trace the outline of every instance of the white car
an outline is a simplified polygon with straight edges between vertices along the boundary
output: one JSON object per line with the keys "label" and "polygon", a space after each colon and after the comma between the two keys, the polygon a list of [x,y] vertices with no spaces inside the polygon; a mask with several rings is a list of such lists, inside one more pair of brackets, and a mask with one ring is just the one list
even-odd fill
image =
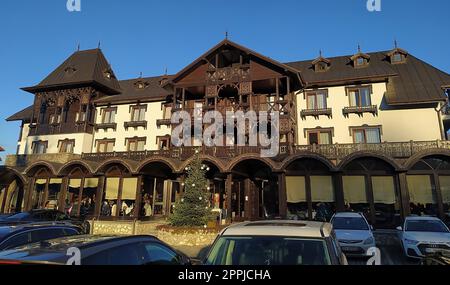
{"label": "white car", "polygon": [[337,213],[332,217],[331,222],[342,250],[347,256],[371,256],[374,254],[369,249],[376,247],[375,240],[371,227],[364,216],[360,213],[348,212],[343,212],[341,213]]}
{"label": "white car", "polygon": [[412,258],[422,258],[427,255],[442,252],[450,252],[450,232],[448,228],[440,219],[433,217],[407,217],[404,222],[404,226],[396,228],[400,231],[400,237],[403,249],[406,256]]}

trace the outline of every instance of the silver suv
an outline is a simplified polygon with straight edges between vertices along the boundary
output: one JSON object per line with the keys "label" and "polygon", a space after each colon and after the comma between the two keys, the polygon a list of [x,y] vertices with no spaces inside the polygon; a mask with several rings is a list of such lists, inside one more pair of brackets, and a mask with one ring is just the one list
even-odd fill
{"label": "silver suv", "polygon": [[347,265],[347,261],[345,256],[342,252],[337,241],[331,224],[327,223],[318,222],[283,220],[275,220],[272,221],[246,222],[229,226],[220,233],[213,244],[206,258],[203,263],[206,265]]}

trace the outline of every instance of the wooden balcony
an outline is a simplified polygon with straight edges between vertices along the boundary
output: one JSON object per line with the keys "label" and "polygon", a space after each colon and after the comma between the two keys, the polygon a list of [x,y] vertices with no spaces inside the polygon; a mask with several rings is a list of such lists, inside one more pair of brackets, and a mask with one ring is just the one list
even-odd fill
{"label": "wooden balcony", "polygon": [[117,123],[101,123],[99,124],[95,124],[95,130],[103,129],[104,130],[111,129],[116,130],[117,128]]}
{"label": "wooden balcony", "polygon": [[305,118],[309,116],[315,117],[317,118],[322,115],[330,117],[332,116],[332,109],[330,108],[325,108],[321,109],[306,109],[301,111],[300,114],[302,118]]}
{"label": "wooden balcony", "polygon": [[124,127],[127,131],[129,127],[130,128],[134,128],[143,127],[145,129],[147,129],[147,126],[148,122],[146,121],[130,121],[128,122],[124,122]]}
{"label": "wooden balcony", "polygon": [[77,122],[75,123],[63,123],[41,124],[36,124],[30,125],[30,129],[29,136],[49,135],[56,134],[63,134],[80,133],[84,133],[82,132],[88,133],[92,132],[92,124],[85,122]]}
{"label": "wooden balcony", "polygon": [[163,126],[171,126],[171,119],[158,119],[156,122],[156,123],[158,127]]}
{"label": "wooden balcony", "polygon": [[371,113],[374,115],[378,115],[378,108],[376,105],[372,105],[370,106],[361,106],[345,107],[343,110],[343,112],[344,116],[348,116],[350,114],[357,114],[361,116],[362,115],[365,113]]}
{"label": "wooden balcony", "polygon": [[[291,147],[286,144],[280,144],[279,156],[284,156],[293,154],[310,153],[316,153],[324,156],[331,160],[340,160],[353,153],[363,151],[371,152],[384,155],[393,158],[403,159],[408,158],[417,153],[429,149],[450,149],[450,141],[441,141],[408,142],[388,142],[376,144],[343,144],[321,145],[304,145]],[[151,151],[127,152],[97,153],[86,153],[82,155],[82,159],[93,161],[103,161],[110,158],[122,158],[137,161],[141,161],[154,156],[162,156],[168,158],[178,159],[183,161],[192,157],[198,148],[202,154],[212,156],[219,158],[230,159],[245,154],[260,154],[262,148],[250,146],[216,147],[206,147],[191,147],[173,148],[165,150]]]}
{"label": "wooden balcony", "polygon": [[5,166],[16,167],[23,167],[28,166],[35,162],[40,161],[46,161],[56,163],[63,164],[75,159],[80,159],[82,155],[76,154],[64,153],[60,153],[52,154],[48,153],[46,154],[40,154],[18,155],[8,155],[5,161]]}

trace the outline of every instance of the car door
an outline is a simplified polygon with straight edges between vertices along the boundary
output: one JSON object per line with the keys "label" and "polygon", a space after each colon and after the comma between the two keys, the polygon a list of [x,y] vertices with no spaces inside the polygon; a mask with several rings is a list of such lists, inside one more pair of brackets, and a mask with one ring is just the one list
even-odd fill
{"label": "car door", "polygon": [[144,242],[143,245],[146,255],[145,261],[144,265],[178,265],[183,264],[186,262],[182,256],[170,248],[165,245],[158,242]]}
{"label": "car door", "polygon": [[81,265],[141,265],[145,263],[145,254],[142,249],[142,244],[138,242],[124,245],[116,246],[112,246],[109,248],[96,253],[82,259]]}
{"label": "car door", "polygon": [[29,231],[25,232],[23,232],[12,236],[6,239],[5,241],[0,244],[0,250],[5,250],[9,249],[28,244],[31,240]]}
{"label": "car door", "polygon": [[63,228],[58,228],[50,229],[52,228],[48,228],[46,229],[40,229],[31,231],[31,243],[39,242],[43,241],[57,238],[66,236],[67,235]]}

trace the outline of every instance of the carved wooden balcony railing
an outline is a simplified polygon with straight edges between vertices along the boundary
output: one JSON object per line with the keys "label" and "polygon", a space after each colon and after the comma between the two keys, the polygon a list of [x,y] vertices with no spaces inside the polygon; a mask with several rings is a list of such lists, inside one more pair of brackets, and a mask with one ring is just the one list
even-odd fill
{"label": "carved wooden balcony railing", "polygon": [[318,117],[322,115],[330,117],[332,116],[332,109],[330,108],[324,108],[322,109],[306,109],[301,111],[300,114],[302,118],[305,118],[309,116]]}
{"label": "carved wooden balcony railing", "polygon": [[124,127],[127,131],[128,129],[129,128],[133,128],[142,127],[146,129],[147,129],[147,126],[148,122],[146,121],[130,121],[128,122],[124,122]]}
{"label": "carved wooden balcony railing", "polygon": [[[388,142],[376,144],[343,144],[321,145],[312,145],[290,146],[286,144],[280,144],[278,156],[283,156],[291,154],[312,153],[320,154],[331,160],[340,160],[353,153],[363,151],[384,155],[393,158],[408,158],[419,152],[430,149],[450,149],[450,141],[430,141],[416,142],[412,141],[410,142]],[[183,161],[192,157],[197,149],[203,154],[219,158],[230,159],[245,154],[260,154],[262,148],[258,146],[207,147],[191,147],[173,148],[165,150],[151,151],[125,152],[99,153],[86,153],[82,155],[83,159],[94,161],[103,161],[109,158],[120,158],[132,160],[141,161],[153,156],[162,156],[168,158],[178,159]]]}
{"label": "carved wooden balcony railing", "polygon": [[361,106],[345,107],[343,110],[343,112],[344,116],[348,116],[350,114],[356,114],[361,115],[365,113],[371,113],[374,115],[378,115],[378,109],[376,105],[373,105],[369,106]]}
{"label": "carved wooden balcony railing", "polygon": [[72,160],[79,159],[82,157],[78,154],[62,153],[47,153],[45,154],[40,154],[18,155],[8,155],[5,161],[5,165],[12,167],[23,167],[28,166],[35,162],[40,161],[45,161],[62,164],[66,163]]}
{"label": "carved wooden balcony railing", "polygon": [[85,122],[77,122],[75,123],[62,123],[40,124],[36,124],[30,125],[30,129],[29,136],[47,135],[58,134],[83,133],[81,132],[92,133],[92,124]]}
{"label": "carved wooden balcony railing", "polygon": [[219,68],[212,68],[208,70],[207,75],[207,80],[209,84],[218,84],[226,82],[233,82],[246,81],[250,80],[250,74],[249,70],[250,66],[245,64],[243,65],[237,65],[229,67]]}
{"label": "carved wooden balcony railing", "polygon": [[165,125],[166,126],[170,126],[171,124],[171,119],[158,119],[156,122],[156,123],[158,127],[161,126]]}
{"label": "carved wooden balcony railing", "polygon": [[117,123],[98,123],[100,124],[95,124],[95,130],[104,129],[102,130],[112,129],[116,130],[117,128]]}

